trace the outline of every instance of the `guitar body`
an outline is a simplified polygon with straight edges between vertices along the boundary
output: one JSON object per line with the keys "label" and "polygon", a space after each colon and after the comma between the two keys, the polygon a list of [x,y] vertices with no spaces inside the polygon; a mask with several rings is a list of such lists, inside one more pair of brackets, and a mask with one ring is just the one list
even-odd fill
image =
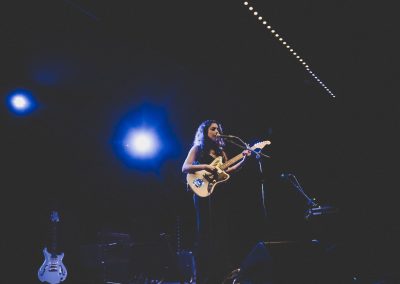
{"label": "guitar body", "polygon": [[66,279],[67,275],[67,271],[65,266],[62,261],[64,256],[64,252],[56,255],[53,255],[48,252],[47,248],[44,248],[43,253],[45,259],[38,272],[38,277],[41,282],[46,282],[51,284],[55,284],[60,283]]}
{"label": "guitar body", "polygon": [[187,174],[187,183],[192,190],[200,197],[206,197],[212,194],[216,185],[220,183],[228,180],[230,176],[224,171],[219,168],[219,166],[223,165],[222,161],[222,157],[217,157],[210,165],[215,166],[217,170],[216,173],[211,173],[205,170],[198,171],[194,173]]}

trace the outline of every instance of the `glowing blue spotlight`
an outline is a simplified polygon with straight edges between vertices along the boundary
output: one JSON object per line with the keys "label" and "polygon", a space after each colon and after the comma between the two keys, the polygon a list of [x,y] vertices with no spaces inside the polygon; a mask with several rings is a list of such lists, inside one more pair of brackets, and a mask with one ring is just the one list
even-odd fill
{"label": "glowing blue spotlight", "polygon": [[18,95],[13,96],[11,99],[11,103],[14,108],[19,111],[24,111],[28,108],[30,107],[30,102],[27,98],[26,96],[18,94]]}
{"label": "glowing blue spotlight", "polygon": [[159,142],[158,137],[154,131],[150,129],[131,129],[126,136],[124,140],[124,145],[128,153],[133,157],[137,158],[146,159],[155,157],[158,151],[160,146]]}
{"label": "glowing blue spotlight", "polygon": [[7,102],[9,110],[15,114],[20,115],[24,115],[30,113],[36,108],[36,104],[34,99],[32,95],[25,91],[18,91],[11,93],[8,97]]}
{"label": "glowing blue spotlight", "polygon": [[114,151],[128,168],[137,170],[143,173],[148,173],[152,172],[160,175],[164,164],[173,157],[175,159],[180,153],[181,146],[178,145],[177,135],[173,132],[173,128],[170,124],[166,107],[158,105],[148,101],[143,101],[135,106],[132,110],[125,114],[117,124],[111,137],[111,141]]}

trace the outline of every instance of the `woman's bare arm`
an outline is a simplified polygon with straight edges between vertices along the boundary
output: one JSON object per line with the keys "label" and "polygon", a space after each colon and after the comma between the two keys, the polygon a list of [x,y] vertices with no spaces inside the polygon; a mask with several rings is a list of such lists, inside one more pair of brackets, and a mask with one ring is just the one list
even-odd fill
{"label": "woman's bare arm", "polygon": [[206,170],[210,172],[211,172],[215,171],[215,167],[207,164],[192,164],[195,162],[198,150],[198,146],[193,146],[189,151],[187,156],[183,164],[182,169],[182,173],[191,173],[202,170]]}

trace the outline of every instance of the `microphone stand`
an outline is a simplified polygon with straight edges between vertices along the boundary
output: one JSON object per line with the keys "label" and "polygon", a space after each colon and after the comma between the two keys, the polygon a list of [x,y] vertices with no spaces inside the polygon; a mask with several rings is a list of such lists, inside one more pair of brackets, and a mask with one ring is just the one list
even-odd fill
{"label": "microphone stand", "polygon": [[[287,176],[287,177],[290,182],[306,199],[309,206],[314,206],[312,207],[318,206],[318,205],[315,198],[310,198],[304,191],[302,187],[298,181],[295,175],[294,175],[290,173],[288,174],[283,174],[283,176]],[[292,180],[291,178],[292,176]]]}
{"label": "microphone stand", "polygon": [[287,174],[283,174],[281,175],[282,177],[287,179],[305,198],[309,207],[305,214],[305,219],[308,219],[313,216],[321,215],[329,213],[334,213],[338,210],[330,206],[322,206],[317,203],[315,198],[310,198],[305,192],[294,174],[289,173]]}
{"label": "microphone stand", "polygon": [[[270,158],[271,157],[263,153],[261,153],[261,150],[257,151],[253,150],[248,143],[245,142],[240,138],[236,136],[231,135],[228,137],[222,138],[224,139],[228,142],[237,146],[240,148],[248,150],[254,153],[259,165],[259,168],[261,180],[261,196],[263,209],[264,217],[267,218],[267,213],[265,201],[265,194],[264,185],[263,170],[261,160],[261,156],[266,158]],[[241,145],[230,140],[229,138],[232,138],[236,139],[242,143],[242,145]]]}

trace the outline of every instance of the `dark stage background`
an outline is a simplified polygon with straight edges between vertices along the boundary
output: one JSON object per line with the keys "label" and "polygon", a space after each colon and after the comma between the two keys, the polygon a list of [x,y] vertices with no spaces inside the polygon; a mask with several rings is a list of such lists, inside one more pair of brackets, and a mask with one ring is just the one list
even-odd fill
{"label": "dark stage background", "polygon": [[[42,251],[48,232],[50,210],[57,208],[61,218],[59,237],[69,274],[67,283],[85,283],[82,250],[98,242],[98,232],[114,232],[130,234],[134,242],[157,242],[166,236],[174,250],[177,246],[177,224],[181,231],[180,247],[186,250],[192,250],[194,219],[190,193],[185,191],[185,178],[181,173],[181,166],[191,145],[196,127],[205,119],[213,118],[222,121],[226,133],[236,135],[250,143],[268,139],[273,143],[263,152],[271,157],[263,159],[267,214],[264,220],[257,162],[253,157],[242,171],[230,181],[238,184],[234,193],[236,222],[232,238],[238,264],[258,241],[303,241],[318,239],[325,258],[333,265],[322,269],[318,266],[302,267],[309,273],[318,275],[318,283],[327,283],[322,277],[336,276],[342,284],[356,277],[367,283],[395,278],[399,239],[398,204],[398,159],[399,105],[396,99],[397,19],[391,3],[368,4],[363,1],[258,1],[250,2],[297,51],[337,97],[333,99],[278,42],[239,1],[143,1],[43,0],[39,1],[5,1],[1,7],[0,92],[4,103],[8,93],[17,87],[33,91],[41,107],[29,117],[14,117],[3,103],[1,107],[2,215],[2,251],[6,253],[4,259],[18,274],[5,274],[11,279],[7,283],[37,283],[36,273],[43,260]],[[144,105],[158,110],[160,123],[166,130],[171,149],[157,167],[141,169],[118,156],[114,148],[118,123]],[[284,172],[294,173],[307,194],[319,202],[339,209],[337,214],[305,220],[306,201],[301,194],[279,175]],[[141,254],[150,258],[161,251],[153,247]],[[235,155],[240,150],[231,145],[228,150]]]}

